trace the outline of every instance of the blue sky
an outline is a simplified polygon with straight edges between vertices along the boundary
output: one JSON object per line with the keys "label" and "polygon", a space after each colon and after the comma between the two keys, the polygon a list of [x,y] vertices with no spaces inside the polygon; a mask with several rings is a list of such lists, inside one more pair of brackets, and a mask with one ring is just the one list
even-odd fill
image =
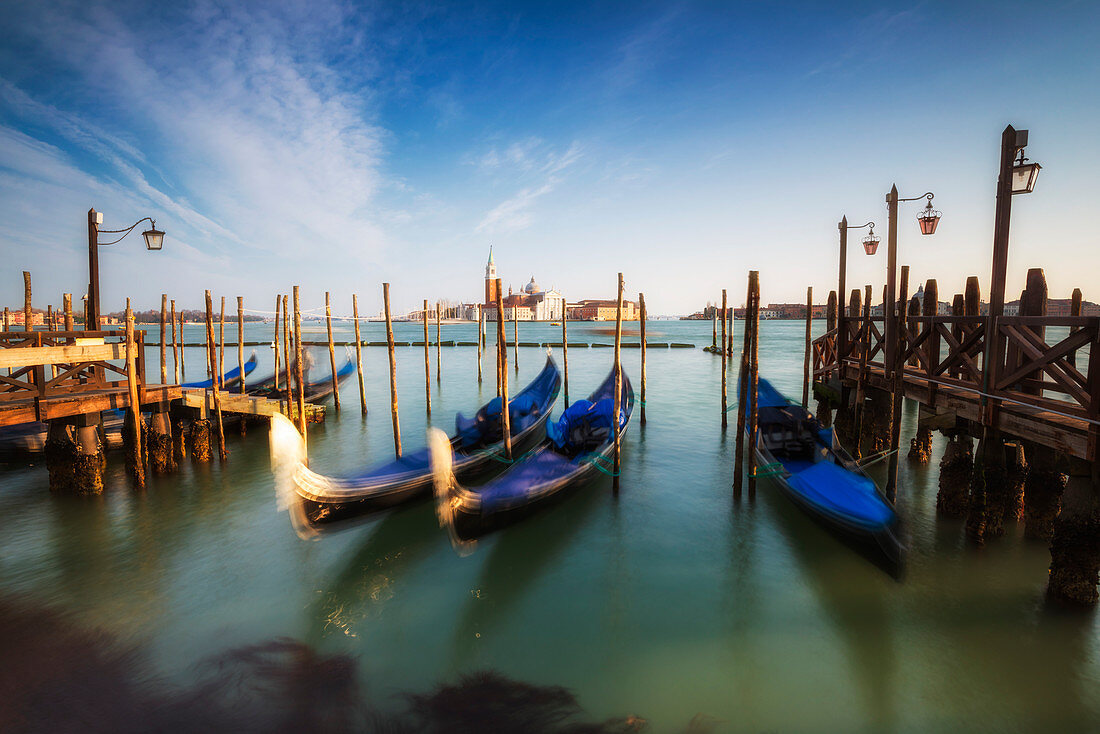
{"label": "blue sky", "polygon": [[[613,296],[616,271],[625,272],[628,294],[644,290],[653,313],[687,313],[719,298],[724,286],[741,302],[748,269],[760,269],[764,302],[800,300],[810,284],[821,301],[836,281],[836,224],[843,213],[855,224],[874,218],[885,240],[885,194],[895,181],[904,197],[932,190],[944,216],[936,237],[919,237],[914,202],[901,210],[900,262],[912,265],[914,283],[935,276],[946,299],[973,273],[988,287],[999,135],[1006,123],[1031,130],[1030,156],[1045,166],[1036,193],[1015,199],[1008,291],[1018,293],[1027,267],[1045,267],[1052,297],[1082,286],[1086,298],[1100,301],[1098,241],[1093,219],[1100,111],[1100,7],[1095,3],[561,3],[364,4],[314,0],[277,3],[4,2],[5,32],[0,58],[0,304],[22,303],[21,269],[33,271],[37,306],[86,289],[86,209],[104,210],[106,228],[117,229],[149,214],[167,233],[162,253],[146,253],[138,236],[101,251],[104,308],[117,309],[126,295],[151,308],[165,291],[181,305],[199,306],[205,287],[258,309],[299,283],[306,308],[320,304],[327,289],[341,305],[356,291],[367,313],[380,309],[382,281],[390,281],[396,311],[428,299],[476,300],[490,242],[505,282],[520,287],[530,276],[575,298]],[[848,285],[882,284],[886,261],[852,252]]]}

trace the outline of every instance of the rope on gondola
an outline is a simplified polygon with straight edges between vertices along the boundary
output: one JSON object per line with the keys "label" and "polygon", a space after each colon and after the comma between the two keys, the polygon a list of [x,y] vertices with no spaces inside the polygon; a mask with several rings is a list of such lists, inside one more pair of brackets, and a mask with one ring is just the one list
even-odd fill
{"label": "rope on gondola", "polygon": [[895,453],[901,449],[896,449],[880,452],[857,462],[857,465],[862,468],[869,466]]}
{"label": "rope on gondola", "polygon": [[602,473],[612,477],[618,476],[620,473],[600,465],[600,461],[608,462],[613,468],[613,462],[610,458],[605,457],[598,453],[592,453],[585,461]]}
{"label": "rope on gondola", "polygon": [[755,467],[751,475],[759,478],[779,475],[785,472],[782,462],[774,462],[759,467]]}

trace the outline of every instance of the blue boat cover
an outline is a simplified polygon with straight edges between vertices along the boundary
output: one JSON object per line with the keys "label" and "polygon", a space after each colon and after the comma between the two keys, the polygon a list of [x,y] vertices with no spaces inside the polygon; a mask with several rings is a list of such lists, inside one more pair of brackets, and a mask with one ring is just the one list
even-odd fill
{"label": "blue boat cover", "polygon": [[830,461],[822,461],[792,475],[786,480],[792,488],[823,511],[872,528],[882,527],[894,521],[895,513],[882,499],[872,481],[868,478],[846,470]]}
{"label": "blue boat cover", "polygon": [[[213,385],[213,378],[206,380],[184,383],[180,386],[186,388],[211,388]],[[249,374],[257,367],[257,359],[254,352],[245,363],[245,376]],[[234,381],[240,377],[240,367],[235,367],[224,375],[224,382]]]}
{"label": "blue boat cover", "polygon": [[[547,423],[547,435],[557,449],[570,453],[591,450],[607,442],[612,435],[614,404],[613,398],[601,398],[596,403],[586,400],[578,400],[567,408],[559,421]],[[620,427],[626,423],[625,403],[620,408]]]}

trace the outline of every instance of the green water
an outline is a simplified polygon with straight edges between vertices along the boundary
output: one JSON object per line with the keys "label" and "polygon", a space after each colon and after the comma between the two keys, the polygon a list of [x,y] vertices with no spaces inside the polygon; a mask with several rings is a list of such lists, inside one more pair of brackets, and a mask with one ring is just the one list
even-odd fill
{"label": "green water", "polygon": [[[270,478],[266,429],[254,425],[244,440],[230,429],[228,464],[184,465],[178,475],[151,478],[144,493],[130,490],[119,457],[111,456],[102,498],[52,498],[42,466],[11,468],[0,473],[0,595],[78,615],[80,622],[147,651],[156,672],[185,684],[201,662],[227,649],[281,637],[299,639],[323,653],[353,655],[361,688],[379,708],[400,707],[402,691],[421,691],[470,671],[491,669],[521,681],[569,687],[592,720],[636,713],[655,731],[682,731],[697,713],[719,720],[716,731],[775,732],[1083,731],[1100,729],[1100,631],[1095,614],[1068,614],[1048,607],[1042,600],[1049,557],[1044,545],[1024,541],[1016,528],[979,552],[965,545],[961,522],[937,520],[934,510],[941,436],[929,467],[901,462],[899,502],[909,551],[909,574],[900,584],[838,542],[789,505],[765,479],[755,501],[732,502],[733,432],[720,430],[720,359],[700,350],[651,349],[648,363],[647,427],[631,423],[624,445],[621,495],[613,498],[606,476],[550,510],[482,541],[470,557],[456,557],[427,503],[309,542],[297,538],[286,515],[277,511]],[[344,410],[309,430],[310,467],[326,474],[349,472],[392,455],[385,349],[364,349],[369,417],[360,417],[355,377],[342,384]],[[474,347],[443,348],[443,385],[432,380],[433,424],[449,429],[456,410],[470,413],[493,395],[493,361],[485,358],[485,382],[478,387]],[[760,345],[762,373],[795,398],[801,393],[803,323],[764,322]],[[422,445],[425,423],[422,348],[397,350],[402,434],[407,448]],[[569,351],[570,398],[582,397],[608,373],[612,350],[577,348]],[[653,322],[649,339],[710,344],[710,322]],[[542,367],[545,349],[520,348],[518,387]],[[520,340],[560,339],[559,326],[520,324]],[[611,341],[586,324],[570,324],[570,339]],[[444,325],[442,339],[474,339],[474,325]],[[188,378],[204,377],[202,350],[187,350]],[[624,350],[625,366],[637,389],[639,350]],[[418,325],[397,324],[397,339],[423,338]],[[903,443],[913,432],[916,406],[908,405],[903,420]],[[246,339],[269,338],[269,326],[249,325]],[[384,340],[381,324],[367,324],[363,339]],[[261,349],[258,375],[270,371],[271,352]],[[200,327],[187,327],[189,340],[200,340]],[[321,373],[328,358],[323,349],[316,354]]]}

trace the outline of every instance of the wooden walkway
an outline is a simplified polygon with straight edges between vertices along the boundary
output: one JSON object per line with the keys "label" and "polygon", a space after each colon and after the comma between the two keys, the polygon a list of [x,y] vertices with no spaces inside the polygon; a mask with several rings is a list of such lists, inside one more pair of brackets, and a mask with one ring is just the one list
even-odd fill
{"label": "wooden walkway", "polygon": [[[903,396],[925,407],[924,425],[946,427],[944,418],[954,417],[1064,452],[1068,456],[1095,464],[1100,440],[1100,317],[1004,316],[991,320],[989,316],[907,316],[899,322],[897,345],[886,344],[882,317],[849,316],[812,343],[814,393],[835,399],[842,388],[858,385],[892,391],[896,371]],[[1069,334],[1053,344],[1046,341],[1046,329],[1053,327],[1064,329]],[[988,374],[986,341],[993,339]]]}

